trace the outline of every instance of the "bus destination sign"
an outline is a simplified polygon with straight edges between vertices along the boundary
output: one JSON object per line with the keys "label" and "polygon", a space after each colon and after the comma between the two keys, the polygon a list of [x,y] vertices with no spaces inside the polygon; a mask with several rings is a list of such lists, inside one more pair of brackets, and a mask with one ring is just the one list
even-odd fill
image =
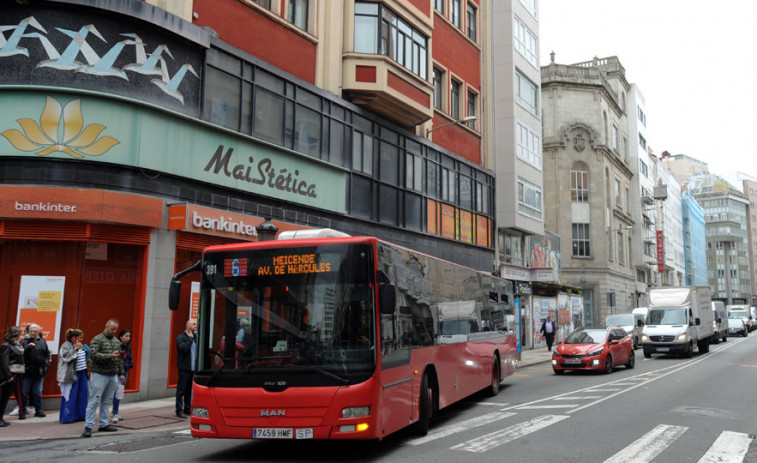
{"label": "bus destination sign", "polygon": [[323,273],[332,271],[330,262],[321,262],[318,254],[312,253],[307,254],[292,254],[273,256],[271,263],[267,265],[263,264],[256,269],[251,269],[252,272],[257,272],[258,276],[267,275],[289,275],[302,274]]}

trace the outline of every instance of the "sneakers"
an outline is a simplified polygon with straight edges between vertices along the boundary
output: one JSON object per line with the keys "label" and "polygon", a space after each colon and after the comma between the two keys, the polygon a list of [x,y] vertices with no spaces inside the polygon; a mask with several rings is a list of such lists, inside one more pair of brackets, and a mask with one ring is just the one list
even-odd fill
{"label": "sneakers", "polygon": [[116,423],[125,419],[119,415],[117,413],[112,415],[111,420],[112,423]]}
{"label": "sneakers", "polygon": [[92,429],[90,428],[86,428],[81,436],[81,437],[88,438],[92,436]]}
{"label": "sneakers", "polygon": [[44,412],[38,412],[34,414],[35,417],[39,417],[43,418],[47,416],[46,415]]}
{"label": "sneakers", "polygon": [[101,427],[97,430],[100,432],[114,432],[118,431],[118,429],[110,425],[108,425],[104,427]]}
{"label": "sneakers", "polygon": [[0,428],[9,426],[10,424],[10,423],[3,420],[0,420]]}
{"label": "sneakers", "polygon": [[[17,406],[8,414],[11,416],[17,416],[19,413],[19,407]],[[34,408],[28,407],[27,408],[27,413],[32,414],[30,413],[34,413]]]}
{"label": "sneakers", "polygon": [[183,419],[187,417],[180,411],[179,411],[175,413],[177,418]]}

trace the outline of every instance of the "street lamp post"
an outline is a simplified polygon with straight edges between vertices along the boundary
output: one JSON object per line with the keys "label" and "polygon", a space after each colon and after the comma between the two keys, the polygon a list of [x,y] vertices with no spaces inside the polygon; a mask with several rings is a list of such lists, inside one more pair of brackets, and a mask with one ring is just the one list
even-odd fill
{"label": "street lamp post", "polygon": [[256,230],[258,237],[258,241],[267,241],[274,240],[278,231],[278,227],[276,227],[270,220],[272,219],[269,217],[265,217],[264,222],[256,226]]}
{"label": "street lamp post", "polygon": [[427,129],[426,133],[426,137],[427,136],[432,132],[447,126],[458,124],[463,124],[474,121],[478,118],[475,116],[467,116],[464,118],[447,123],[440,125],[440,126],[429,129]]}

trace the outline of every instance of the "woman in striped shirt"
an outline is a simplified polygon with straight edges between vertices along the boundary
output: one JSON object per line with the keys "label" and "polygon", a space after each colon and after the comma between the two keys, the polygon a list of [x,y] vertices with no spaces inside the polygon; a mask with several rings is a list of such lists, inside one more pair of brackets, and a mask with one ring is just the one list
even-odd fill
{"label": "woman in striped shirt", "polygon": [[66,333],[66,340],[60,348],[59,355],[57,377],[62,394],[60,413],[60,423],[71,423],[77,421],[84,421],[86,417],[86,410],[89,394],[89,380],[88,376],[89,354],[89,347],[82,342],[84,334],[80,329],[69,329]]}

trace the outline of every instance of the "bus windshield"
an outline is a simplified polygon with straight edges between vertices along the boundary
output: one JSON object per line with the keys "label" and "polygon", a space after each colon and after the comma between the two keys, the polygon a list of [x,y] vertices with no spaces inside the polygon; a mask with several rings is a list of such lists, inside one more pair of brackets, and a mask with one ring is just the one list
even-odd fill
{"label": "bus windshield", "polygon": [[344,385],[364,381],[374,372],[376,361],[376,338],[373,281],[374,258],[371,244],[335,244],[329,245],[231,250],[204,254],[199,308],[200,332],[198,346],[198,371],[194,379],[198,384],[219,387],[263,387],[273,390],[296,386]]}

